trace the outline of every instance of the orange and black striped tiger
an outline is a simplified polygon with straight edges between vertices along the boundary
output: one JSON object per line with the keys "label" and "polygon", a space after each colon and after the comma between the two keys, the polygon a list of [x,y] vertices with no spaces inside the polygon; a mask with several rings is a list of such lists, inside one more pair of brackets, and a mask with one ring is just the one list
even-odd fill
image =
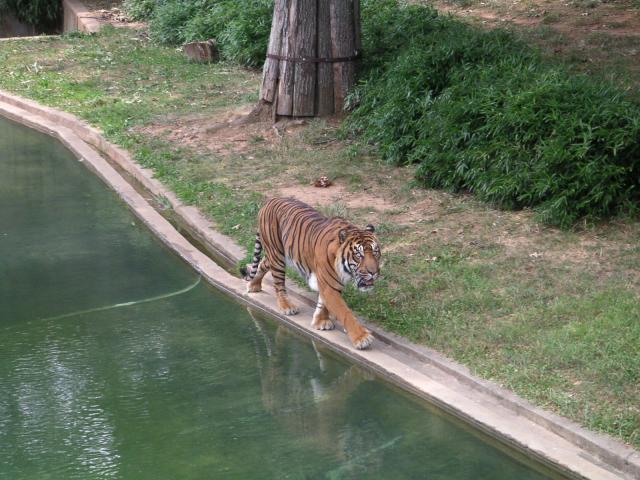
{"label": "orange and black striped tiger", "polygon": [[[259,225],[252,264],[248,264],[243,277],[249,281],[247,292],[260,292],[263,277],[270,270],[272,274],[279,308],[287,315],[294,315],[298,311],[288,298],[285,283],[285,266],[293,267],[305,279],[312,290],[319,292],[318,302],[313,317],[312,326],[323,331],[335,328],[330,315],[336,318],[344,327],[353,345],[360,350],[370,346],[373,340],[372,334],[358,322],[341,295],[346,283],[351,280],[361,292],[370,290],[379,275],[380,247],[371,224],[362,229],[339,217],[327,218],[307,204],[292,198],[277,198],[267,201],[260,211],[258,217]],[[263,248],[265,254],[261,261]]]}

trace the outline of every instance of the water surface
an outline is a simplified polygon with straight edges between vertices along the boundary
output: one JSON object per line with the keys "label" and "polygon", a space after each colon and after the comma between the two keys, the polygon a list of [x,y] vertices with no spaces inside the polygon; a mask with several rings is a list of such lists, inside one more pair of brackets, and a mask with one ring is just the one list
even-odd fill
{"label": "water surface", "polygon": [[349,478],[534,480],[546,478],[425,405],[270,320],[259,317],[201,282],[196,274],[156,240],[128,210],[123,203],[65,149],[50,138],[0,119],[0,479],[242,479],[345,479]]}

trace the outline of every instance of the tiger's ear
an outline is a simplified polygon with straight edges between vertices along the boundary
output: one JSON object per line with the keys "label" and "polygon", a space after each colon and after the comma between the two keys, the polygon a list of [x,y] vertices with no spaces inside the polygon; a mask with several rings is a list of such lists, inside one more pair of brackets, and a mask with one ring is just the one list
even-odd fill
{"label": "tiger's ear", "polygon": [[375,228],[372,224],[368,224],[365,228],[365,231],[367,231],[371,233],[373,233],[375,232]]}
{"label": "tiger's ear", "polygon": [[338,234],[339,239],[340,243],[344,243],[346,239],[347,235],[347,231],[345,229],[341,229]]}

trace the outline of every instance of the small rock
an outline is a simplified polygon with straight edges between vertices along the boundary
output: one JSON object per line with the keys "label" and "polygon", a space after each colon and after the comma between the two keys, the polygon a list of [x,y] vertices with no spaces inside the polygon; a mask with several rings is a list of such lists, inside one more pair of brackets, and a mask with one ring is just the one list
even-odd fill
{"label": "small rock", "polygon": [[332,185],[332,183],[330,179],[326,176],[320,176],[313,184],[314,186],[320,188],[326,188]]}

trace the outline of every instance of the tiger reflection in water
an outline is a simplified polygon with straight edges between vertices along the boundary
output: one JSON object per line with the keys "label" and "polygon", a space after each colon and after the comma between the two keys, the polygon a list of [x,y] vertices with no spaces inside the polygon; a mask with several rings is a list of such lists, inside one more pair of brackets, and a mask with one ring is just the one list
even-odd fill
{"label": "tiger reflection in water", "polygon": [[380,456],[371,454],[372,448],[384,444],[385,437],[381,429],[375,421],[367,421],[366,425],[353,419],[348,410],[354,407],[354,394],[363,383],[373,380],[374,376],[356,365],[346,367],[332,359],[312,341],[311,347],[307,342],[295,341],[295,335],[284,326],[278,325],[274,331],[272,325],[249,310],[254,321],[256,346],[260,351],[257,356],[261,385],[263,406],[283,428],[306,441],[310,439],[320,455],[333,457],[341,466],[337,468],[342,472],[361,473],[378,471],[383,460]]}

